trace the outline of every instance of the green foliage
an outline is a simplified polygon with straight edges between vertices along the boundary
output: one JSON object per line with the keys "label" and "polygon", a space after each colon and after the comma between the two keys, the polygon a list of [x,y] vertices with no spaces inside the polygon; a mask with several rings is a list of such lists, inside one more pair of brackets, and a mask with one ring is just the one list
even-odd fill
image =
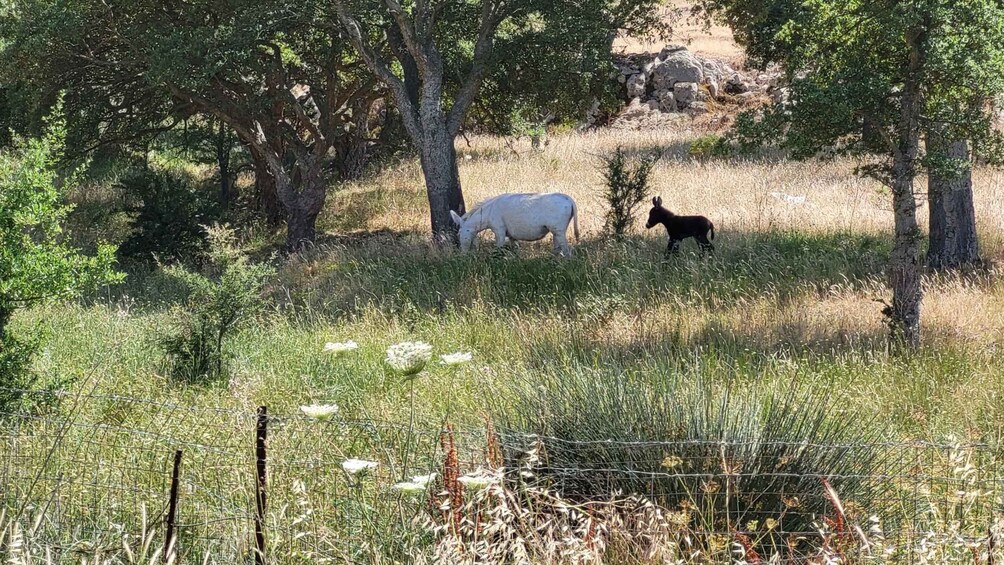
{"label": "green foliage", "polygon": [[[748,524],[776,520],[776,527],[756,532],[757,543],[763,548],[784,547],[788,532],[815,532],[815,524],[830,506],[820,477],[828,477],[844,503],[870,512],[880,493],[860,477],[894,471],[894,465],[883,462],[878,444],[883,438],[882,427],[865,422],[846,409],[833,405],[830,392],[823,385],[800,391],[783,384],[695,381],[693,376],[668,373],[633,373],[601,377],[591,371],[559,370],[536,375],[517,386],[513,398],[495,408],[506,451],[507,467],[517,467],[522,454],[535,446],[542,459],[538,478],[572,500],[601,500],[615,492],[642,494],[688,515],[688,526],[704,534],[756,529]],[[808,550],[799,542],[791,550]]]}
{"label": "green foliage", "polygon": [[[83,256],[64,242],[63,225],[70,208],[62,203],[64,191],[74,182],[74,177],[60,178],[56,169],[65,142],[65,126],[58,113],[48,123],[48,129],[42,138],[29,140],[17,139],[13,148],[0,154],[0,386],[21,390],[33,388],[38,380],[31,372],[32,359],[39,346],[38,339],[19,338],[8,333],[8,324],[15,311],[51,300],[72,298],[101,285],[119,281],[123,277],[113,270],[115,248],[105,245],[99,246],[97,257]],[[21,396],[20,392],[0,394],[0,411],[8,411]]]}
{"label": "green foliage", "polygon": [[174,334],[163,340],[162,345],[170,363],[172,376],[179,381],[194,384],[209,384],[224,376],[228,342],[261,310],[262,294],[266,280],[275,273],[268,265],[251,263],[236,246],[233,232],[226,228],[217,226],[209,229],[210,263],[206,273],[197,273],[180,266],[166,268],[168,274],[187,286],[189,294],[184,309],[178,313],[182,319],[181,326]]}
{"label": "green foliage", "polygon": [[634,219],[634,214],[640,204],[647,199],[651,188],[651,174],[659,158],[659,154],[653,153],[639,157],[631,157],[622,147],[618,147],[613,154],[603,158],[604,166],[605,189],[603,195],[609,207],[604,227],[605,232],[617,238],[623,238],[631,229]]}
{"label": "green foliage", "polygon": [[182,261],[197,255],[204,250],[207,241],[204,227],[217,219],[215,203],[211,200],[190,181],[169,171],[161,171],[144,168],[129,173],[117,183],[128,199],[138,202],[134,209],[133,230],[130,236],[120,247],[123,256],[148,260],[157,259],[171,261]]}
{"label": "green foliage", "polygon": [[731,154],[732,149],[725,137],[713,134],[707,134],[696,139],[691,143],[688,152],[690,156],[702,160],[712,158],[718,158],[727,157]]}

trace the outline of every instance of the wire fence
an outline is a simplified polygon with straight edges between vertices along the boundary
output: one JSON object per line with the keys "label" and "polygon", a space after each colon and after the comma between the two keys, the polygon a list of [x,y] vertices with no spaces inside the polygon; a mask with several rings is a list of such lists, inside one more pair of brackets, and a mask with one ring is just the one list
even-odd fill
{"label": "wire fence", "polygon": [[[951,535],[957,543],[983,550],[992,564],[995,547],[994,529],[1004,513],[1001,450],[988,444],[879,443],[864,445],[799,444],[746,441],[576,441],[570,438],[503,433],[489,437],[484,429],[445,430],[443,424],[414,424],[333,418],[324,422],[298,413],[272,414],[254,408],[226,410],[103,395],[74,395],[18,391],[29,409],[0,414],[0,529],[17,527],[33,546],[61,559],[120,553],[129,540],[149,540],[152,548],[172,546],[183,561],[221,563],[354,562],[374,553],[407,554],[406,544],[416,543],[413,526],[436,505],[410,501],[389,487],[402,479],[444,470],[444,438],[455,442],[460,474],[491,464],[491,446],[497,442],[506,477],[548,489],[571,501],[605,500],[613,493],[635,494],[690,517],[687,528],[778,545],[813,536],[822,528],[841,528],[844,521],[881,529],[882,540],[904,540],[904,562],[934,535]],[[377,467],[358,472],[343,465],[350,459],[375,462]],[[175,454],[181,452],[181,466],[175,473]]]}

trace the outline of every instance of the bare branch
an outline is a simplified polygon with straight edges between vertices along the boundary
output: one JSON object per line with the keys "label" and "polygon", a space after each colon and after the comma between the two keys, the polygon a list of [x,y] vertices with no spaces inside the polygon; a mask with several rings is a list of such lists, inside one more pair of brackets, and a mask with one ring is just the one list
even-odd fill
{"label": "bare branch", "polygon": [[495,33],[503,18],[502,0],[483,0],[480,29],[473,56],[472,67],[458,93],[453,106],[450,111],[448,121],[448,128],[451,135],[457,135],[466,117],[468,110],[476,97],[488,70],[488,62],[493,50]]}
{"label": "bare branch", "polygon": [[343,0],[334,0],[335,11],[350,42],[373,73],[388,87],[401,114],[407,130],[416,142],[420,141],[422,129],[417,114],[417,109],[412,103],[407,93],[407,89],[403,81],[390,70],[389,66],[377,52],[369,44],[363,35],[361,27],[357,21],[348,13]]}

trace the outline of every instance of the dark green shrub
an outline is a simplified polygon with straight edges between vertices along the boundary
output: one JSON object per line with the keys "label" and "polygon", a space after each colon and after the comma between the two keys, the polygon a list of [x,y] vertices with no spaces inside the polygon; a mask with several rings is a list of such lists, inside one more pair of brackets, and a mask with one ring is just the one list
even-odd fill
{"label": "dark green shrub", "polygon": [[176,333],[161,341],[170,365],[170,373],[174,379],[191,384],[210,384],[225,375],[226,352],[229,339],[261,310],[262,295],[265,283],[274,271],[267,265],[251,263],[235,246],[232,232],[224,228],[209,228],[210,256],[205,273],[197,273],[180,266],[168,267],[165,272],[187,286],[189,294],[184,306],[179,312],[180,325]]}
{"label": "dark green shrub", "polygon": [[599,379],[586,372],[570,371],[540,376],[517,387],[514,402],[495,408],[508,466],[515,469],[522,455],[537,444],[541,463],[536,477],[571,500],[602,500],[617,492],[642,495],[668,508],[686,512],[691,530],[705,534],[745,533],[768,555],[772,548],[785,548],[789,534],[815,532],[823,516],[835,517],[822,482],[825,477],[836,490],[847,508],[869,509],[880,495],[866,477],[890,471],[882,461],[877,430],[829,403],[826,390],[799,392],[787,389],[686,382],[670,374]]}
{"label": "dark green shrub", "polygon": [[659,156],[654,153],[635,158],[630,157],[622,147],[618,147],[613,154],[603,158],[604,168],[605,188],[603,196],[609,206],[604,227],[605,232],[620,239],[630,231],[634,218],[634,214],[640,204],[647,199],[650,189],[651,175]]}
{"label": "dark green shrub", "polygon": [[117,185],[134,204],[129,210],[135,215],[132,225],[132,233],[121,247],[121,256],[147,260],[157,259],[172,261],[189,258],[205,250],[207,240],[204,226],[213,223],[218,216],[215,201],[204,193],[188,179],[170,172],[145,168],[125,174]]}
{"label": "dark green shrub", "polygon": [[703,160],[711,158],[723,158],[731,155],[732,149],[729,143],[724,137],[712,134],[708,134],[700,137],[691,142],[688,151],[689,155],[695,158]]}

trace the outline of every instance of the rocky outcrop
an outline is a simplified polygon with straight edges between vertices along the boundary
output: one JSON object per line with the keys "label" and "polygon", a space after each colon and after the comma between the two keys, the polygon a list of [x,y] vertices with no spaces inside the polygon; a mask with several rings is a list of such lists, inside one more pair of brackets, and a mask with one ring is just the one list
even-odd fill
{"label": "rocky outcrop", "polygon": [[743,98],[762,95],[767,98],[777,100],[786,98],[786,90],[779,87],[780,72],[750,72],[733,68],[728,62],[696,55],[681,45],[669,45],[657,55],[649,54],[621,55],[615,61],[617,72],[615,77],[622,86],[621,92],[626,106],[625,113],[633,115],[641,112],[680,113],[695,115],[708,111],[710,102],[724,97],[738,97]]}

